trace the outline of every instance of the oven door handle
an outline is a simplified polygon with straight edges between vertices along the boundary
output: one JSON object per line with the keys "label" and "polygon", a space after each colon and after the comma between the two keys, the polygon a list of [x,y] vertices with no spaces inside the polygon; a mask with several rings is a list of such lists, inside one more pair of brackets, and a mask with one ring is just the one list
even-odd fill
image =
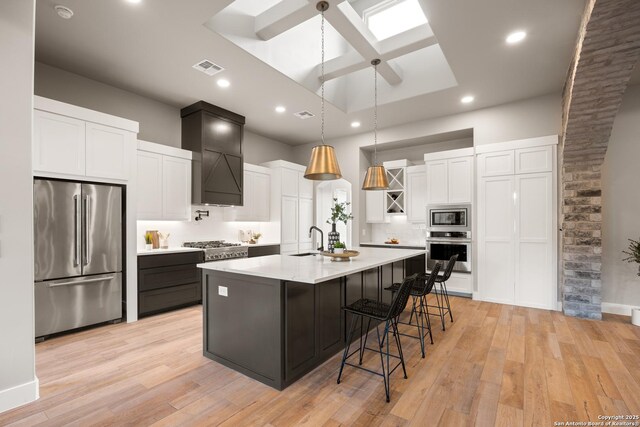
{"label": "oven door handle", "polygon": [[433,239],[427,239],[426,242],[428,244],[434,243],[455,244],[470,244],[472,243],[471,239],[461,239],[457,240],[445,239],[435,239],[431,238]]}

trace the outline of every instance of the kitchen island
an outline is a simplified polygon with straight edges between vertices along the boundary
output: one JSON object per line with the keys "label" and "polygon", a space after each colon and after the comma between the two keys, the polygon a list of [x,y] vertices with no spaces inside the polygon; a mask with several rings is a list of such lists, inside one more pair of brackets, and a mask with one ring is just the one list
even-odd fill
{"label": "kitchen island", "polygon": [[358,247],[360,255],[348,262],[334,262],[320,255],[295,256],[279,255],[204,263],[197,266],[203,270],[203,288],[204,356],[279,390],[285,388],[343,349],[349,317],[340,308],[363,297],[387,302],[391,302],[391,294],[383,288],[414,272],[415,260],[425,257],[425,250],[411,250]]}

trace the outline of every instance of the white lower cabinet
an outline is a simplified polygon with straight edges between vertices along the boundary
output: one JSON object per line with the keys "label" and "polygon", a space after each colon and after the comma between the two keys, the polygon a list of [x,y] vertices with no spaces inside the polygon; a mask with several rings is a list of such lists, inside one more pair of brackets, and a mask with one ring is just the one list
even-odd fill
{"label": "white lower cabinet", "polygon": [[447,291],[452,292],[463,293],[470,296],[473,292],[473,282],[471,274],[452,272],[452,273],[449,279],[446,283]]}
{"label": "white lower cabinet", "polygon": [[271,178],[269,169],[245,163],[244,165],[243,188],[243,206],[228,207],[224,209],[224,219],[227,221],[242,221],[265,222],[270,220],[270,185]]}
{"label": "white lower cabinet", "polygon": [[[556,195],[554,171],[534,173],[514,173],[517,169],[535,171],[553,169],[555,146],[479,154],[478,159],[479,164],[478,223],[478,267],[478,286],[480,298],[486,301],[545,309],[557,309],[556,244],[555,199]],[[519,153],[524,153],[524,165],[518,166],[514,163],[523,157]],[[501,175],[497,175],[502,172],[511,172]]]}
{"label": "white lower cabinet", "polygon": [[137,197],[137,219],[142,220],[190,220],[191,214],[191,152],[144,141],[138,141],[137,164],[137,182],[138,186]]}

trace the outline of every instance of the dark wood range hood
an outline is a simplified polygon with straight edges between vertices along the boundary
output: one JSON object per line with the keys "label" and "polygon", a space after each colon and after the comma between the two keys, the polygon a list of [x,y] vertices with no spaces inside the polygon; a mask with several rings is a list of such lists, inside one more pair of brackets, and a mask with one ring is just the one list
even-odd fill
{"label": "dark wood range hood", "polygon": [[182,124],[182,148],[193,152],[192,171],[192,204],[224,205],[243,206],[243,155],[242,146],[245,117],[203,101],[199,101],[181,110]]}

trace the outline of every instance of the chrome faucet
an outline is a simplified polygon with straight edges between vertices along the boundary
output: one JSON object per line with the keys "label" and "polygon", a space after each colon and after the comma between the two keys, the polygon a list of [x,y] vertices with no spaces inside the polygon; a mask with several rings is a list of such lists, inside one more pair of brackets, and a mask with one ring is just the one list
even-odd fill
{"label": "chrome faucet", "polygon": [[310,237],[311,239],[313,230],[315,230],[319,232],[321,237],[321,244],[317,249],[317,250],[322,252],[324,250],[323,239],[323,232],[321,229],[314,225],[315,226],[311,226],[309,230],[309,239]]}

